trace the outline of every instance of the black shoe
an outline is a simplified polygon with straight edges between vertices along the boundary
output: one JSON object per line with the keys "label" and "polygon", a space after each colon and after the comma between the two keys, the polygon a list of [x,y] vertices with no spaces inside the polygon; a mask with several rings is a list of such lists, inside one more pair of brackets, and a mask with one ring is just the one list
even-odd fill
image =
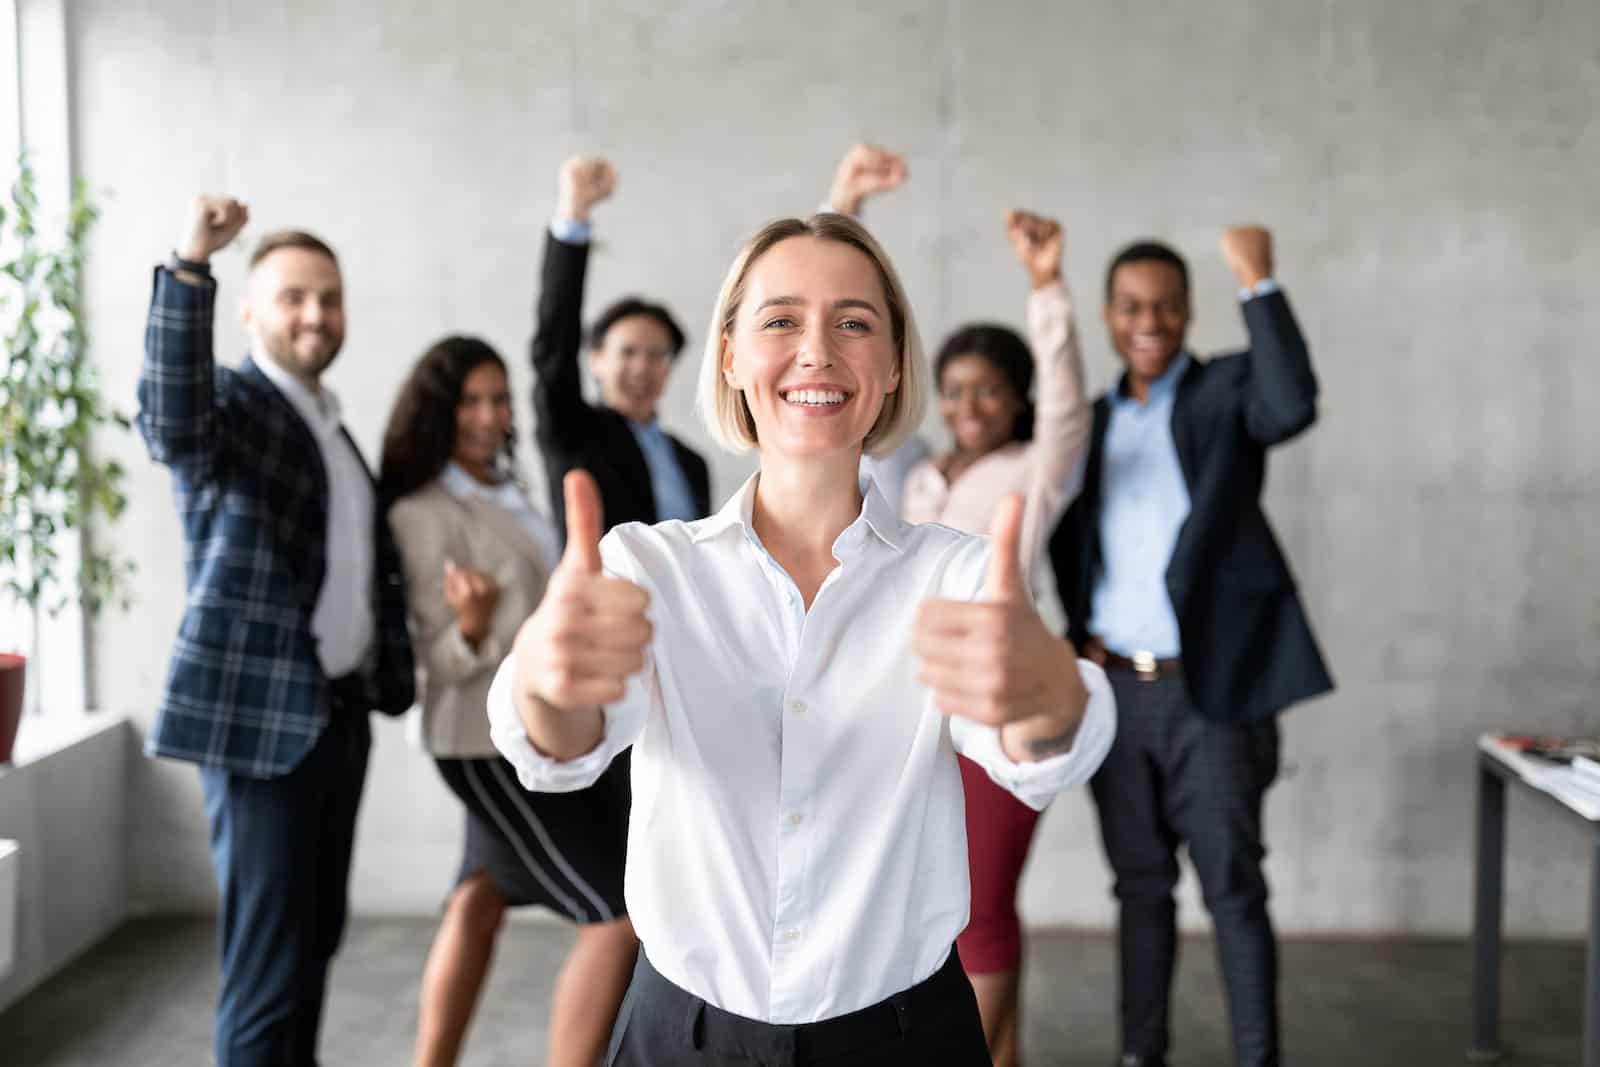
{"label": "black shoe", "polygon": [[1148,1057],[1135,1054],[1124,1054],[1115,1062],[1114,1067],[1166,1067],[1166,1061],[1164,1056]]}

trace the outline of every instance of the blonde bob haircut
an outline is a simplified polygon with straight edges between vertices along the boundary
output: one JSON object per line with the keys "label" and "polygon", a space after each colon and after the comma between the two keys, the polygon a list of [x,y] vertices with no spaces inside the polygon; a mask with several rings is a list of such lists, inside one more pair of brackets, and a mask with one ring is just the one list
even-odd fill
{"label": "blonde bob haircut", "polygon": [[698,408],[713,438],[724,447],[739,454],[759,446],[755,422],[743,393],[728,384],[722,371],[723,337],[731,336],[745,293],[748,274],[760,257],[783,240],[804,236],[851,245],[866,255],[875,264],[886,298],[892,338],[897,350],[899,381],[897,390],[886,395],[881,412],[862,444],[866,454],[887,455],[908,437],[922,422],[930,385],[929,372],[908,299],[888,255],[866,229],[850,217],[835,213],[819,213],[806,220],[791,218],[771,222],[746,243],[728,271],[710,321],[698,387]]}

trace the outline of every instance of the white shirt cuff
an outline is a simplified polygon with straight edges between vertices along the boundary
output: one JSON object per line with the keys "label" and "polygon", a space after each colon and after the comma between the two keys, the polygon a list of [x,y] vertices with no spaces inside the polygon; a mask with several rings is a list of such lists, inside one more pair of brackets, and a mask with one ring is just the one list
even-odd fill
{"label": "white shirt cuff", "polygon": [[514,664],[508,656],[496,673],[487,698],[487,709],[492,740],[497,750],[512,764],[523,787],[534,792],[574,792],[588,787],[599,779],[617,753],[610,745],[610,717],[606,716],[606,733],[593,750],[573,760],[558,761],[539,752],[531,742],[516,709],[511,678]]}
{"label": "white shirt cuff", "polygon": [[1099,768],[1109,750],[1116,731],[1115,699],[1102,668],[1081,658],[1077,661],[1083,683],[1088,692],[1088,702],[1071,749],[1043,760],[1016,762],[1005,754],[997,728],[958,718],[950,720],[959,752],[983,767],[991,780],[1037,811],[1043,811],[1058,793],[1087,781]]}

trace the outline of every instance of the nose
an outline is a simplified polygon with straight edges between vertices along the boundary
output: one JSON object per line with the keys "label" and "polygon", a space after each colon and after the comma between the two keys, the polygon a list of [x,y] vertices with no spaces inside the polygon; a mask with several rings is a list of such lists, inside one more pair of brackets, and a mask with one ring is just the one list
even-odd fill
{"label": "nose", "polygon": [[831,366],[833,361],[829,337],[825,323],[820,319],[809,326],[801,335],[797,361],[802,366],[810,368],[823,368]]}

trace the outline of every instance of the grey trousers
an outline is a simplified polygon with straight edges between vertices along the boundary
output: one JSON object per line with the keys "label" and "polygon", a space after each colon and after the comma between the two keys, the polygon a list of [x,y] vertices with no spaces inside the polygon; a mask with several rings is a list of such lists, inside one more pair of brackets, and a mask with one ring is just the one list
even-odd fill
{"label": "grey trousers", "polygon": [[1124,1052],[1150,1057],[1166,1055],[1169,1042],[1169,995],[1177,952],[1175,888],[1179,875],[1177,848],[1186,845],[1215,927],[1218,957],[1226,991],[1237,1064],[1243,1067],[1277,1067],[1280,1059],[1276,990],[1277,950],[1268,911],[1261,823],[1262,796],[1278,774],[1279,731],[1275,719],[1245,724],[1218,723],[1201,717],[1192,706],[1181,678],[1142,682],[1130,671],[1108,671],[1117,702],[1119,730],[1111,750],[1091,784],[1120,909],[1120,1019]]}

